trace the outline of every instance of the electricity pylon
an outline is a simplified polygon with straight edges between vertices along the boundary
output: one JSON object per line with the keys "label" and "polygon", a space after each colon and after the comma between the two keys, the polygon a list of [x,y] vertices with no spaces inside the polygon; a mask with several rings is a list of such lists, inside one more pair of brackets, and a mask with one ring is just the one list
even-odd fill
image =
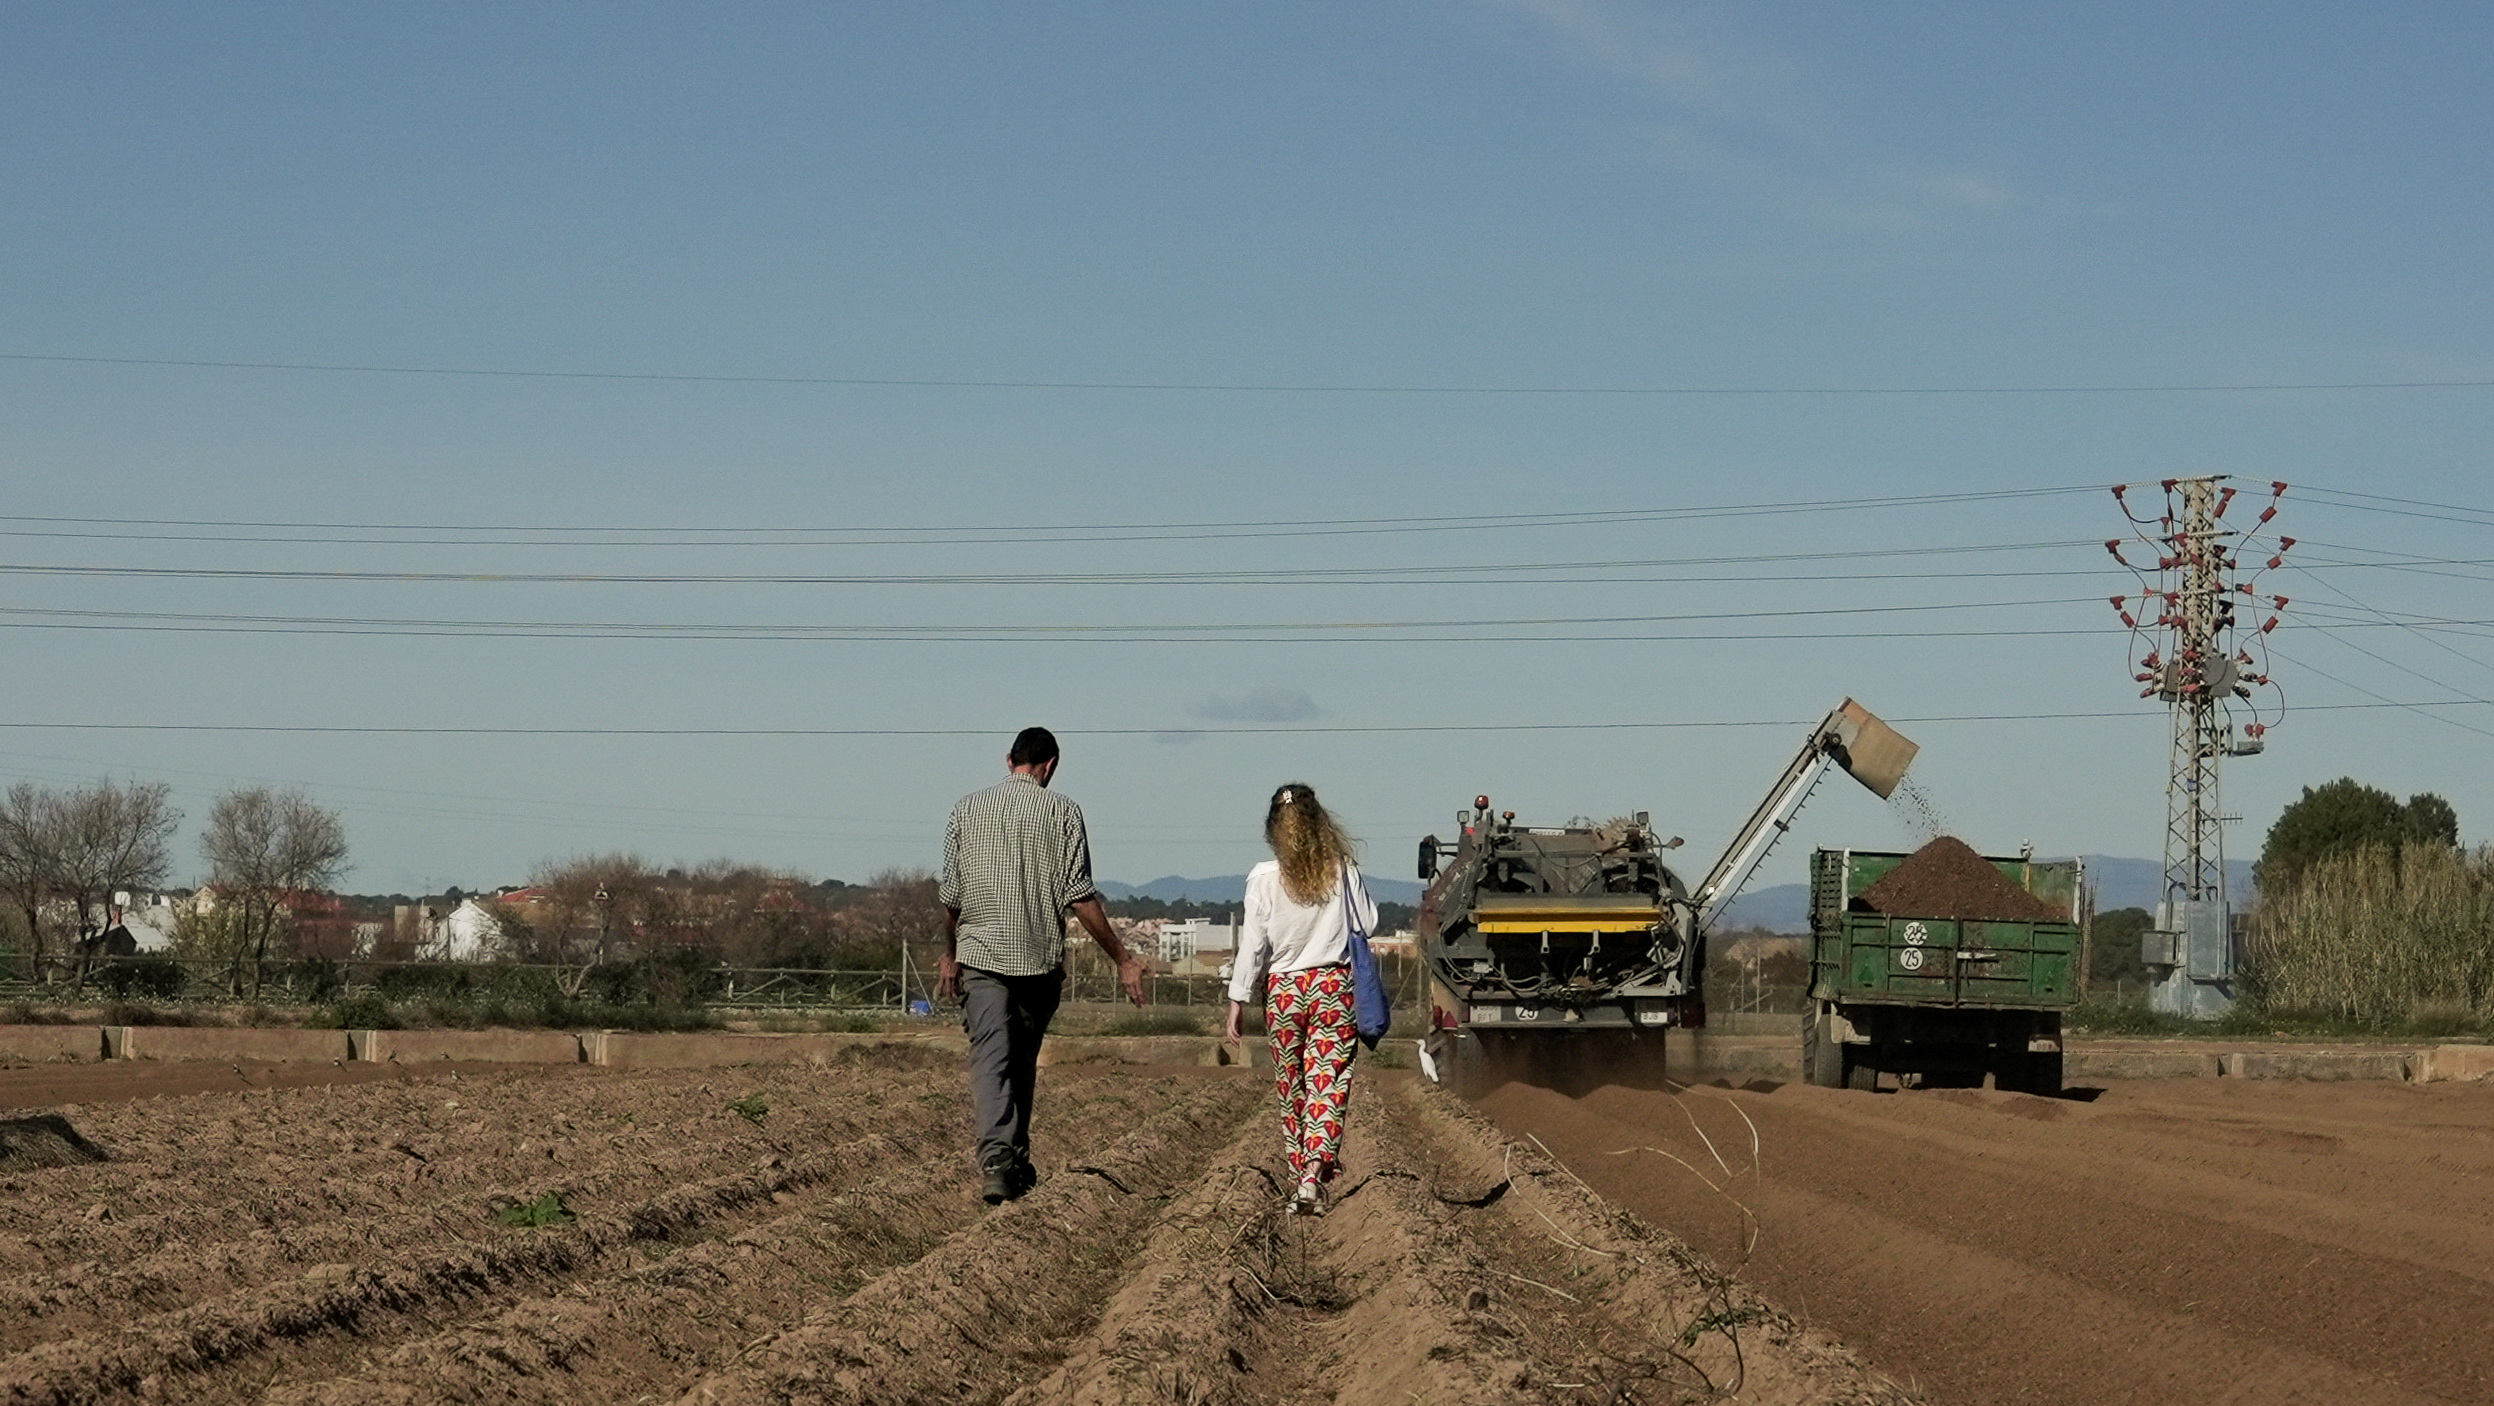
{"label": "electricity pylon", "polygon": [[[2295,539],[2279,537],[2266,560],[2246,571],[2243,564],[2274,517],[2287,484],[2271,483],[2271,499],[2250,528],[2237,531],[2222,522],[2238,491],[2216,476],[2161,481],[2167,504],[2159,517],[2141,518],[2118,485],[2112,490],[2135,526],[2135,540],[2158,553],[2153,569],[2124,557],[2122,538],[2106,542],[2110,553],[2141,580],[2135,614],[2126,595],[2111,600],[2133,637],[2133,678],[2169,708],[2171,731],[2162,882],[2154,929],[2143,938],[2143,956],[2152,978],[2151,1003],[2159,1012],[2203,1018],[2221,1014],[2233,1001],[2236,947],[2227,889],[2221,775],[2223,758],[2259,753],[2278,711],[2264,721],[2253,701],[2255,688],[2274,686],[2267,672],[2265,642],[2289,602],[2284,596],[2261,597],[2256,578],[2280,565]],[[2269,616],[2256,627],[2237,625],[2237,606],[2248,604],[2247,616],[2266,608]]]}

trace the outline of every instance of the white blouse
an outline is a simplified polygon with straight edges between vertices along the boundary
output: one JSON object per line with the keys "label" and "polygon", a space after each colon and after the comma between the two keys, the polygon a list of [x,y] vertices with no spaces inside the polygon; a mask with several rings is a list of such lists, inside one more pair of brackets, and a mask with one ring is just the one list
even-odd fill
{"label": "white blouse", "polygon": [[[1278,860],[1267,860],[1250,871],[1246,886],[1243,924],[1229,986],[1229,998],[1241,1002],[1257,999],[1267,972],[1287,973],[1347,962],[1348,938],[1344,909],[1344,888],[1339,879],[1320,905],[1298,904],[1284,888]],[[1377,916],[1375,904],[1355,864],[1350,867],[1350,885],[1363,930],[1373,932]]]}

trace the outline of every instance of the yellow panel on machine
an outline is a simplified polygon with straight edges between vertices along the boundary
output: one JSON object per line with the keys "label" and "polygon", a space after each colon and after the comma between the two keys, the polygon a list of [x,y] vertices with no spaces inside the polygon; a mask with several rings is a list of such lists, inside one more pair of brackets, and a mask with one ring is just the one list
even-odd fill
{"label": "yellow panel on machine", "polygon": [[1655,927],[1658,919],[1650,916],[1641,920],[1589,915],[1555,910],[1551,915],[1531,918],[1484,919],[1475,924],[1480,931],[1493,934],[1538,933],[1549,931],[1578,932],[1613,932],[1644,931]]}
{"label": "yellow panel on machine", "polygon": [[1486,934],[1540,933],[1545,931],[1584,932],[1622,932],[1651,930],[1662,918],[1651,898],[1634,894],[1517,895],[1493,894],[1479,897],[1474,916],[1477,929]]}

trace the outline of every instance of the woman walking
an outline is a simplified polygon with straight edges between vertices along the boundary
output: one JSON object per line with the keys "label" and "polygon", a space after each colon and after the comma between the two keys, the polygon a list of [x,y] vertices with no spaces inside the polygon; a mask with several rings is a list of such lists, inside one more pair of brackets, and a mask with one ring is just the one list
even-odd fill
{"label": "woman walking", "polygon": [[1257,865],[1248,877],[1242,930],[1230,984],[1227,1035],[1233,1045],[1242,1039],[1243,1005],[1261,984],[1290,1167],[1296,1181],[1290,1208],[1296,1214],[1319,1214],[1338,1170],[1350,1066],[1358,1047],[1347,925],[1355,915],[1365,932],[1374,928],[1376,907],[1351,858],[1351,840],[1306,784],[1292,781],[1275,792],[1268,809],[1264,834],[1276,858]]}

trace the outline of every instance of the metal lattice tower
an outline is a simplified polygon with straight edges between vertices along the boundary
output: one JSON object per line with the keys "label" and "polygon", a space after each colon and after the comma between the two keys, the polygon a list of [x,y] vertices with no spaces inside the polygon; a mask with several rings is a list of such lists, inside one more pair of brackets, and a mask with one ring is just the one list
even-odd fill
{"label": "metal lattice tower", "polygon": [[[2141,531],[2137,539],[2159,553],[2154,571],[2124,558],[2120,538],[2107,543],[2109,551],[2142,579],[2136,615],[2123,595],[2112,599],[2125,624],[2151,644],[2144,658],[2134,654],[2134,679],[2169,706],[2171,738],[2160,901],[2143,955],[2156,982],[2153,1003],[2159,1011],[2201,1017],[2221,1013],[2232,1002],[2233,944],[2226,878],[2221,769],[2222,758],[2258,753],[2270,726],[2251,705],[2254,688],[2272,685],[2263,661],[2237,640],[2236,606],[2261,603],[2251,579],[2281,564],[2294,539],[2280,538],[2267,561],[2243,573],[2242,558],[2274,517],[2286,484],[2272,484],[2271,500],[2249,530],[2230,529],[2221,520],[2238,493],[2217,476],[2163,481],[2167,505],[2160,518],[2139,518],[2118,486],[2114,492]],[[2278,625],[2287,598],[2268,597],[2271,613],[2247,641],[2259,644]],[[2237,712],[2249,715],[2237,733]]]}

